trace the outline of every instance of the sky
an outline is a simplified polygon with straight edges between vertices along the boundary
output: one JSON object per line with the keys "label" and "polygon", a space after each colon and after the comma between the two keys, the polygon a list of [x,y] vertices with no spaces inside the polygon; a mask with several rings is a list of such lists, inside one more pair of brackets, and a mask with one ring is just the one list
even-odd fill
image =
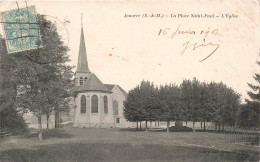
{"label": "sky", "polygon": [[[89,68],[105,84],[117,84],[127,91],[131,90],[143,80],[148,80],[157,85],[168,83],[174,83],[179,84],[185,79],[191,79],[195,76],[198,80],[208,82],[212,81],[219,82],[223,82],[236,91],[242,94],[242,98],[248,98],[247,91],[250,90],[247,83],[257,84],[253,78],[253,75],[260,72],[259,67],[257,67],[256,60],[259,60],[259,19],[259,2],[253,0],[245,1],[241,1],[229,0],[225,2],[221,0],[177,1],[156,0],[150,1],[134,1],[130,0],[124,1],[95,1],[27,1],[28,6],[35,5],[37,13],[45,15],[47,19],[57,23],[58,28],[64,42],[69,46],[70,50],[69,54],[71,59],[70,65],[76,66],[78,57],[81,23],[81,14],[83,13],[82,20],[84,32]],[[0,1],[0,12],[17,9],[17,5],[15,1]],[[25,1],[17,1],[20,8],[25,7]],[[152,17],[151,14],[155,15],[160,14],[160,17]],[[0,32],[3,35],[3,29],[1,25]],[[140,16],[138,17],[127,17],[130,15]],[[197,17],[201,15],[205,17]]]}

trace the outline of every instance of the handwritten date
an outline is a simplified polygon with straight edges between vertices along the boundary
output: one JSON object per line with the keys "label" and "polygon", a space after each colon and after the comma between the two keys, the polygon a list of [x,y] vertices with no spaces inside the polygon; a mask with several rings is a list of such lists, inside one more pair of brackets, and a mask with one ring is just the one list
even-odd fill
{"label": "handwritten date", "polygon": [[220,34],[219,29],[215,29],[211,30],[210,27],[208,29],[204,30],[196,31],[191,29],[187,29],[185,30],[181,29],[181,24],[179,24],[177,28],[175,30],[171,30],[171,28],[168,28],[160,29],[158,33],[158,36],[170,36],[171,39],[176,38],[174,37],[188,35],[195,36],[197,35],[201,37],[203,41],[203,43],[199,43],[197,42],[191,43],[190,39],[183,43],[183,49],[181,52],[182,56],[188,49],[190,49],[194,51],[199,48],[212,47],[212,51],[204,58],[198,61],[202,62],[206,60],[215,53],[218,49],[220,45],[221,44],[215,43],[212,41],[210,41],[206,42],[206,37],[207,39],[209,35],[212,35],[214,37],[224,37],[222,36],[224,35]]}

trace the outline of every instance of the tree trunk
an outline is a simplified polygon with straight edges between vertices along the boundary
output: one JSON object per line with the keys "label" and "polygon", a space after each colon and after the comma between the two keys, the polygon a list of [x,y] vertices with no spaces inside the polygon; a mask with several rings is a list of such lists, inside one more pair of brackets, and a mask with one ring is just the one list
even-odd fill
{"label": "tree trunk", "polygon": [[2,112],[0,112],[0,131],[1,133],[2,125],[2,114],[1,116]]}
{"label": "tree trunk", "polygon": [[204,132],[205,130],[205,125],[206,121],[204,121]]}
{"label": "tree trunk", "polygon": [[221,123],[219,123],[219,127],[218,129],[220,132]]}
{"label": "tree trunk", "polygon": [[150,129],[152,129],[152,121],[150,121]]}
{"label": "tree trunk", "polygon": [[49,116],[51,115],[47,114],[46,117],[47,124],[47,128],[46,130],[48,133],[49,127]]}
{"label": "tree trunk", "polygon": [[186,128],[187,126],[187,120],[186,122]]}
{"label": "tree trunk", "polygon": [[167,120],[167,132],[169,132],[169,128],[170,122],[171,121]]}
{"label": "tree trunk", "polygon": [[222,129],[224,132],[224,125],[225,125],[223,121]]}
{"label": "tree trunk", "polygon": [[215,131],[217,131],[217,122],[215,122]]}
{"label": "tree trunk", "polygon": [[136,123],[137,125],[136,129],[138,132],[138,120]]}
{"label": "tree trunk", "polygon": [[146,126],[145,131],[147,131],[147,119],[145,122],[145,128]]}
{"label": "tree trunk", "polygon": [[142,121],[140,121],[140,131],[142,127],[141,126]]}
{"label": "tree trunk", "polygon": [[158,126],[160,126],[160,122],[159,124],[160,121],[158,121]]}
{"label": "tree trunk", "polygon": [[60,114],[57,116],[59,116],[58,121],[58,128],[60,128]]}
{"label": "tree trunk", "polygon": [[202,120],[201,122],[201,130],[202,128]]}
{"label": "tree trunk", "polygon": [[38,116],[38,120],[39,134],[39,140],[42,140],[42,127],[41,116],[42,115]]}
{"label": "tree trunk", "polygon": [[0,130],[4,129],[3,128],[3,109],[0,114]]}
{"label": "tree trunk", "polygon": [[55,111],[55,128],[58,128],[58,113],[59,112]]}
{"label": "tree trunk", "polygon": [[157,122],[155,120],[155,128],[157,126]]}
{"label": "tree trunk", "polygon": [[1,134],[2,128],[3,130],[3,124],[2,126],[3,122],[3,115],[2,114],[3,112],[1,110],[0,115],[0,138],[4,138],[3,137]]}
{"label": "tree trunk", "polygon": [[195,129],[195,121],[193,121],[193,132],[197,131]]}

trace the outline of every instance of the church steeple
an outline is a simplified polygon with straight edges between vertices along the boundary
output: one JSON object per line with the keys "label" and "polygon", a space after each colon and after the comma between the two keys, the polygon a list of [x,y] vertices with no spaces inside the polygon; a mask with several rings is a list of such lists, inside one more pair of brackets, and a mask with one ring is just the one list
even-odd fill
{"label": "church steeple", "polygon": [[84,36],[83,28],[82,19],[82,14],[81,17],[81,30],[80,43],[79,50],[78,59],[77,68],[76,72],[79,73],[90,73],[90,71],[88,67],[88,65],[86,51]]}
{"label": "church steeple", "polygon": [[76,85],[79,86],[84,84],[87,80],[91,74],[91,73],[88,67],[87,57],[85,44],[83,28],[82,19],[82,14],[81,16],[81,30],[80,43],[78,56],[78,60],[76,72]]}

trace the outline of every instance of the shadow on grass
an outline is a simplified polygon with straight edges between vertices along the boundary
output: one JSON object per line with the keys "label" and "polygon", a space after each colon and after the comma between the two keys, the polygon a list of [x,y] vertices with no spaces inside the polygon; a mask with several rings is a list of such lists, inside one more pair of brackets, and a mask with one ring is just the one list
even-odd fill
{"label": "shadow on grass", "polygon": [[194,147],[174,146],[143,144],[117,143],[68,143],[66,144],[62,144],[44,145],[37,147],[25,149],[13,149],[0,152],[0,161],[137,161],[135,160],[142,161],[258,161],[259,159],[258,152],[241,151],[237,152],[232,152],[220,151],[212,149]]}
{"label": "shadow on grass", "polygon": [[[74,135],[66,133],[66,131],[65,130],[57,129],[53,129],[46,131],[47,130],[43,130],[43,139],[56,138],[72,138]],[[39,133],[38,130],[33,130],[33,133],[28,133],[24,136],[27,138],[38,138]]]}
{"label": "shadow on grass", "polygon": [[138,130],[135,128],[120,128],[119,131],[130,131],[134,132],[139,131],[145,131],[145,129],[139,130]]}

